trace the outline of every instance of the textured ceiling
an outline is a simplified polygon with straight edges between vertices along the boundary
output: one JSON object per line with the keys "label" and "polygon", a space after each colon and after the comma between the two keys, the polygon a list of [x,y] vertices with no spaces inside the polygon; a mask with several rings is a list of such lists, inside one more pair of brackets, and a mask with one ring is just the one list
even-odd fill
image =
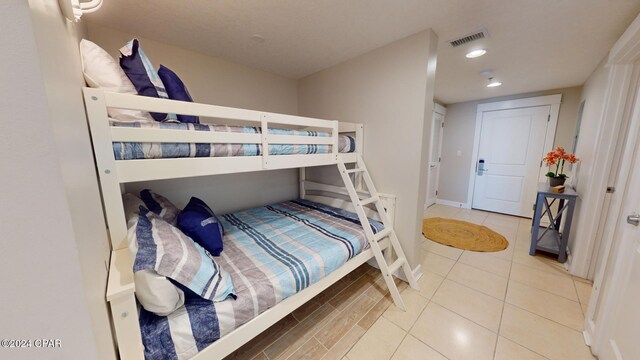
{"label": "textured ceiling", "polygon": [[[581,85],[640,10],[640,0],[344,0],[105,0],[101,11],[86,16],[90,22],[190,49],[292,78],[300,78],[430,27],[439,35],[436,98],[446,104],[526,92]],[[454,49],[446,41],[482,28],[487,28],[490,38]],[[478,74],[482,69],[494,69],[496,77],[505,83],[502,87],[486,89],[486,78]],[[470,60],[463,56],[470,47],[483,46],[489,51],[484,57]],[[251,40],[254,33],[264,37],[264,43]]]}

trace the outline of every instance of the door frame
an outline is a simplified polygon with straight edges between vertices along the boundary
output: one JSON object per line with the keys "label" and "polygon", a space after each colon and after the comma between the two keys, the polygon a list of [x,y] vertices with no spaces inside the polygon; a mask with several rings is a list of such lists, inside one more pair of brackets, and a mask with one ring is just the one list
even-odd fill
{"label": "door frame", "polygon": [[[442,116],[442,126],[439,137],[439,163],[441,165],[441,160],[443,141],[444,125],[446,121],[446,107],[435,102],[432,114],[432,126],[433,124],[433,119],[437,113]],[[438,173],[435,177],[436,185],[436,195],[435,204],[438,200],[437,192],[437,188],[439,184],[440,166],[439,164],[438,168]],[[430,146],[428,157],[428,162],[431,163],[433,146]],[[428,191],[430,187],[429,181],[430,177],[429,172],[427,175],[427,197],[426,201],[429,196]],[[428,207],[425,203],[425,209]],[[430,167],[428,167],[428,171],[430,171]],[[431,164],[426,164],[428,166]]]}
{"label": "door frame", "polygon": [[[611,251],[616,240],[624,203],[624,194],[627,190],[628,181],[632,168],[635,153],[635,149],[640,141],[640,91],[636,92],[640,84],[640,16],[638,16],[616,43],[610,51],[607,65],[610,69],[601,123],[596,144],[595,161],[606,166],[595,174],[593,189],[598,196],[591,201],[602,206],[589,208],[593,217],[605,216],[604,225],[597,221],[590,225],[589,239],[593,238],[589,251],[593,252],[595,245],[599,242],[601,260],[596,269],[593,288],[585,319],[585,329],[583,333],[586,341],[592,348],[593,353],[597,355],[605,346],[607,339],[607,325],[614,314],[613,308],[616,303],[616,296],[624,285],[624,277],[619,275],[625,270],[627,249],[620,245],[613,255]],[[608,186],[615,186],[615,191],[611,196],[608,208],[602,209],[607,199],[604,189]],[[616,145],[621,141],[626,142],[621,154],[616,154]],[[612,180],[609,175],[613,170],[618,175]],[[596,310],[601,310],[595,323]],[[595,238],[600,229],[602,234],[600,238]],[[624,127],[628,127],[628,131],[620,131]],[[607,284],[606,293],[602,290]]]}
{"label": "door frame", "polygon": [[545,137],[544,152],[552,151],[554,143],[562,94],[556,94],[554,95],[549,95],[510,100],[486,103],[479,104],[477,107],[475,129],[472,157],[469,174],[469,183],[467,201],[465,208],[472,208],[475,185],[476,166],[478,159],[478,154],[480,142],[481,128],[482,120],[484,112],[503,110],[509,110],[523,108],[543,106],[550,106],[550,114],[549,123]]}

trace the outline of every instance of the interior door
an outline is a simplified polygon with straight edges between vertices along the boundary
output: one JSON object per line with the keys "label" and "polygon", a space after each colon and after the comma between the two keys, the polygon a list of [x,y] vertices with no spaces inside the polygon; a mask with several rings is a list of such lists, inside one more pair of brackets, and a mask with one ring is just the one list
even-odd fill
{"label": "interior door", "polygon": [[433,117],[431,136],[431,146],[429,156],[427,188],[427,193],[426,206],[430,206],[436,203],[440,165],[444,122],[445,118],[444,115],[434,112]]}
{"label": "interior door", "polygon": [[640,343],[638,339],[640,332],[640,227],[634,219],[640,212],[640,142],[636,147],[634,164],[625,195],[618,227],[620,250],[615,261],[620,264],[623,270],[616,279],[622,282],[618,289],[621,289],[620,293],[615,297],[614,304],[607,304],[615,310],[611,322],[607,327],[610,331],[608,333],[608,339],[605,343],[604,350],[599,359],[604,360],[630,360],[640,359]]}
{"label": "interior door", "polygon": [[481,125],[472,207],[478,209],[520,216],[531,217],[540,175],[541,163],[544,153],[545,138],[550,114],[550,106],[533,107],[482,112]]}

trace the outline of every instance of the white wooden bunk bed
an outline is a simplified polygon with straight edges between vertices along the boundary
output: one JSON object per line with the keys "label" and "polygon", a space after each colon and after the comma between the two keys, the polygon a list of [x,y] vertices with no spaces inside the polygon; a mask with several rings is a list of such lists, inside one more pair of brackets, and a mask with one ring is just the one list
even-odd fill
{"label": "white wooden bunk bed", "polygon": [[[396,197],[377,193],[361,157],[363,140],[363,125],[195,103],[182,102],[106,92],[98,89],[84,88],[84,95],[112,250],[106,296],[110,306],[117,345],[121,359],[145,359],[136,303],[132,256],[128,250],[127,230],[122,195],[126,183],[144,181],[291,168],[300,168],[300,198],[355,212],[364,230],[369,247],[325,277],[286,299],[214,342],[196,355],[193,359],[222,359],[343,277],[370,259],[375,258],[396,305],[404,310],[404,303],[392,277],[400,269],[412,287],[417,289],[418,285],[407,262],[391,224]],[[264,150],[275,144],[318,144],[331,145],[331,152],[320,154],[274,155],[267,150],[256,156],[175,158],[157,159],[115,160],[113,144],[117,142],[236,144],[260,144]],[[253,134],[225,132],[191,131],[110,126],[107,107],[199,116],[214,119],[216,124],[228,122],[248,124],[261,127],[261,133]],[[344,187],[333,186],[306,180],[305,167],[336,165],[344,182]],[[330,136],[322,137],[270,134],[269,129],[282,127],[330,132]],[[353,153],[338,153],[338,137],[340,133],[355,133],[356,148]],[[385,228],[374,234],[367,217],[379,220]]]}

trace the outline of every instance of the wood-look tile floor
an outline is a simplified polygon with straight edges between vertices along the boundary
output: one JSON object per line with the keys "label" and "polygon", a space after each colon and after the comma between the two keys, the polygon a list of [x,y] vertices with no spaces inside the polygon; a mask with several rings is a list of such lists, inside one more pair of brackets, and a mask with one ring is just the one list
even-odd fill
{"label": "wood-look tile floor", "polygon": [[449,217],[485,225],[504,235],[511,243],[506,250],[494,253],[479,253],[460,250],[424,240],[421,253],[423,275],[420,280],[421,289],[418,293],[403,282],[398,283],[408,310],[400,311],[393,305],[379,271],[365,264],[248,343],[225,359],[292,359],[380,360],[429,359],[517,360],[522,359],[594,359],[584,343],[581,332],[592,284],[569,275],[562,265],[547,257],[528,255],[530,220],[473,210],[434,205],[425,212],[425,217]]}

